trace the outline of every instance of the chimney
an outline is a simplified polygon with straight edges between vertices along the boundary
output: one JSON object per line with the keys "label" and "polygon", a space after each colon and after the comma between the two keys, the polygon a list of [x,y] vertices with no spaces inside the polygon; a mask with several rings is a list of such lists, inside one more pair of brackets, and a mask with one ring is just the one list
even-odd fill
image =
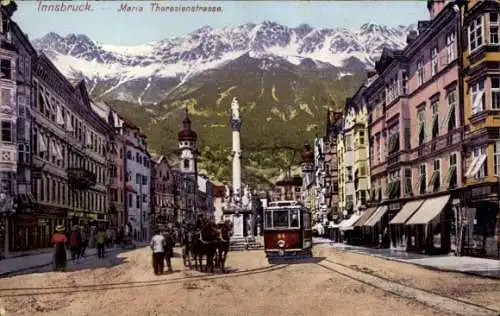
{"label": "chimney", "polygon": [[368,80],[369,79],[376,75],[377,73],[378,72],[374,69],[368,69],[366,72]]}
{"label": "chimney", "polygon": [[418,32],[414,30],[411,30],[407,36],[406,42],[408,45],[412,43],[416,40],[418,36]]}
{"label": "chimney", "polygon": [[418,33],[421,34],[425,32],[428,29],[431,22],[429,21],[418,21],[418,27],[417,25],[418,31]]}
{"label": "chimney", "polygon": [[445,1],[443,0],[427,0],[427,8],[429,12],[430,20],[434,19],[443,9],[445,6]]}

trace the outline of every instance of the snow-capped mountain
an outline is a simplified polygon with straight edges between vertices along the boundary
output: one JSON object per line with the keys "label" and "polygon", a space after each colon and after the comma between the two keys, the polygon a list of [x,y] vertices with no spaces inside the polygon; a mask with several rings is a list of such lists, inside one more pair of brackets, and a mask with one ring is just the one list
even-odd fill
{"label": "snow-capped mountain", "polygon": [[208,26],[199,29],[184,36],[136,46],[116,46],[97,43],[85,35],[70,34],[64,37],[54,33],[48,33],[42,38],[33,40],[33,45],[40,51],[44,52],[65,75],[74,79],[85,79],[92,95],[96,98],[120,99],[142,104],[160,102],[169,96],[173,90],[184,85],[207,70],[220,68],[243,56],[262,61],[260,67],[263,72],[278,67],[306,66],[319,69],[335,69],[338,78],[366,67],[372,66],[384,47],[397,48],[404,48],[407,33],[415,26],[386,27],[374,24],[365,24],[359,29],[336,28],[338,29],[313,28],[306,24],[293,28],[267,21],[260,24],[245,24],[231,28],[214,29]]}

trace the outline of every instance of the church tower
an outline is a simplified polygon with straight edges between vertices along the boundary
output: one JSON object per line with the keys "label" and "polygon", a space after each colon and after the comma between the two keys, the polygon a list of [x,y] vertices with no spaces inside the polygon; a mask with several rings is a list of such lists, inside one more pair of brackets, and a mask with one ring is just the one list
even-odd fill
{"label": "church tower", "polygon": [[197,139],[197,135],[191,128],[191,121],[189,117],[188,109],[186,107],[185,113],[185,117],[183,121],[183,128],[178,135],[180,155],[180,171],[185,174],[190,174],[195,176],[197,172],[197,148],[196,143]]}

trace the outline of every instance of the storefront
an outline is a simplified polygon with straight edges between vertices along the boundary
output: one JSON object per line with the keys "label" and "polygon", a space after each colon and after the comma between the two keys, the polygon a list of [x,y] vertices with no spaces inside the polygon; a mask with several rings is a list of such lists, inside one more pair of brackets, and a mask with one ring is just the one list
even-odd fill
{"label": "storefront", "polygon": [[391,249],[402,250],[406,250],[408,245],[407,246],[408,227],[405,227],[405,223],[415,214],[424,202],[424,198],[420,200],[410,201],[404,204],[402,208],[389,223],[390,245]]}
{"label": "storefront", "polygon": [[361,228],[365,236],[366,234],[366,241],[368,245],[383,247],[388,246],[388,228],[389,216],[390,214],[388,205],[380,205],[377,209],[369,219],[365,222]]}
{"label": "storefront", "polygon": [[450,223],[451,211],[450,194],[442,196],[434,197],[426,199],[414,213],[405,224],[405,230],[407,238],[407,249],[410,251],[423,252],[431,254],[444,253],[448,253],[451,248],[451,242],[450,237],[451,227]]}
{"label": "storefront", "polygon": [[10,251],[23,251],[51,247],[51,238],[57,225],[66,225],[66,211],[62,208],[39,206],[44,209],[43,213],[39,211],[35,211],[16,213],[10,217]]}
{"label": "storefront", "polygon": [[499,209],[498,190],[498,183],[484,183],[479,186],[471,188],[464,193],[466,199],[466,203],[463,217],[464,225],[462,239],[462,255],[477,256],[482,257],[499,258],[499,247],[496,232],[498,224]]}
{"label": "storefront", "polygon": [[353,225],[354,227],[354,242],[357,244],[361,245],[365,245],[370,244],[371,237],[369,233],[366,229],[363,229],[364,224],[373,216],[376,211],[377,211],[378,207],[372,207],[363,211],[361,216],[357,222]]}

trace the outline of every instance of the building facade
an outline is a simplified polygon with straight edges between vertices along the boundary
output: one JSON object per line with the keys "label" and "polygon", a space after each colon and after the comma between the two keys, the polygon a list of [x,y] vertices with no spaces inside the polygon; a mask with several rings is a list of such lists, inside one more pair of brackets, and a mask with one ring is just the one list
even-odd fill
{"label": "building facade", "polygon": [[473,0],[467,2],[463,8],[463,47],[462,62],[464,70],[463,96],[465,132],[465,184],[467,189],[464,197],[466,207],[466,211],[463,216],[465,235],[461,241],[461,247],[464,253],[468,253],[472,248],[480,248],[484,255],[495,257],[499,256],[495,238],[495,226],[498,234],[500,230],[499,202],[500,178],[500,123],[498,116],[500,107],[500,1],[479,1]]}
{"label": "building facade", "polygon": [[152,222],[153,225],[158,224],[169,224],[173,225],[176,221],[176,185],[173,170],[165,157],[163,155],[157,159],[152,160],[153,164],[152,169],[152,191],[151,195],[152,197],[151,206],[153,215]]}
{"label": "building facade", "polygon": [[275,201],[291,200],[300,201],[302,200],[302,192],[303,180],[301,176],[294,176],[290,178],[285,178],[276,182],[272,194],[272,200]]}
{"label": "building facade", "polygon": [[324,164],[325,172],[325,185],[326,189],[325,196],[327,207],[329,211],[328,216],[328,221],[336,221],[340,219],[339,200],[339,170],[344,170],[339,168],[337,142],[338,134],[341,132],[343,123],[342,118],[342,112],[333,112],[328,109],[327,114],[326,132],[324,140],[325,158]]}
{"label": "building facade", "polygon": [[125,189],[127,196],[126,211],[128,218],[128,229],[127,233],[137,240],[145,240],[149,239],[151,232],[150,220],[151,220],[150,196],[151,192],[151,162],[150,155],[147,149],[147,139],[145,135],[141,133],[140,128],[131,122],[122,118],[121,131],[125,141],[125,168],[126,180]]}
{"label": "building facade", "polygon": [[[13,242],[18,234],[18,228],[14,224],[18,217],[29,212],[32,206],[33,198],[31,192],[31,156],[32,98],[31,93],[32,71],[32,63],[36,57],[36,53],[26,36],[11,18],[17,8],[16,3],[12,2],[7,5],[2,5],[0,9],[1,24],[0,31],[1,44],[0,49],[1,76],[0,81],[1,100],[0,107],[1,136],[0,143],[1,158],[0,163],[0,215],[2,219],[0,238],[1,242],[0,246],[6,254],[15,246]],[[26,246],[20,243],[21,248]]]}

